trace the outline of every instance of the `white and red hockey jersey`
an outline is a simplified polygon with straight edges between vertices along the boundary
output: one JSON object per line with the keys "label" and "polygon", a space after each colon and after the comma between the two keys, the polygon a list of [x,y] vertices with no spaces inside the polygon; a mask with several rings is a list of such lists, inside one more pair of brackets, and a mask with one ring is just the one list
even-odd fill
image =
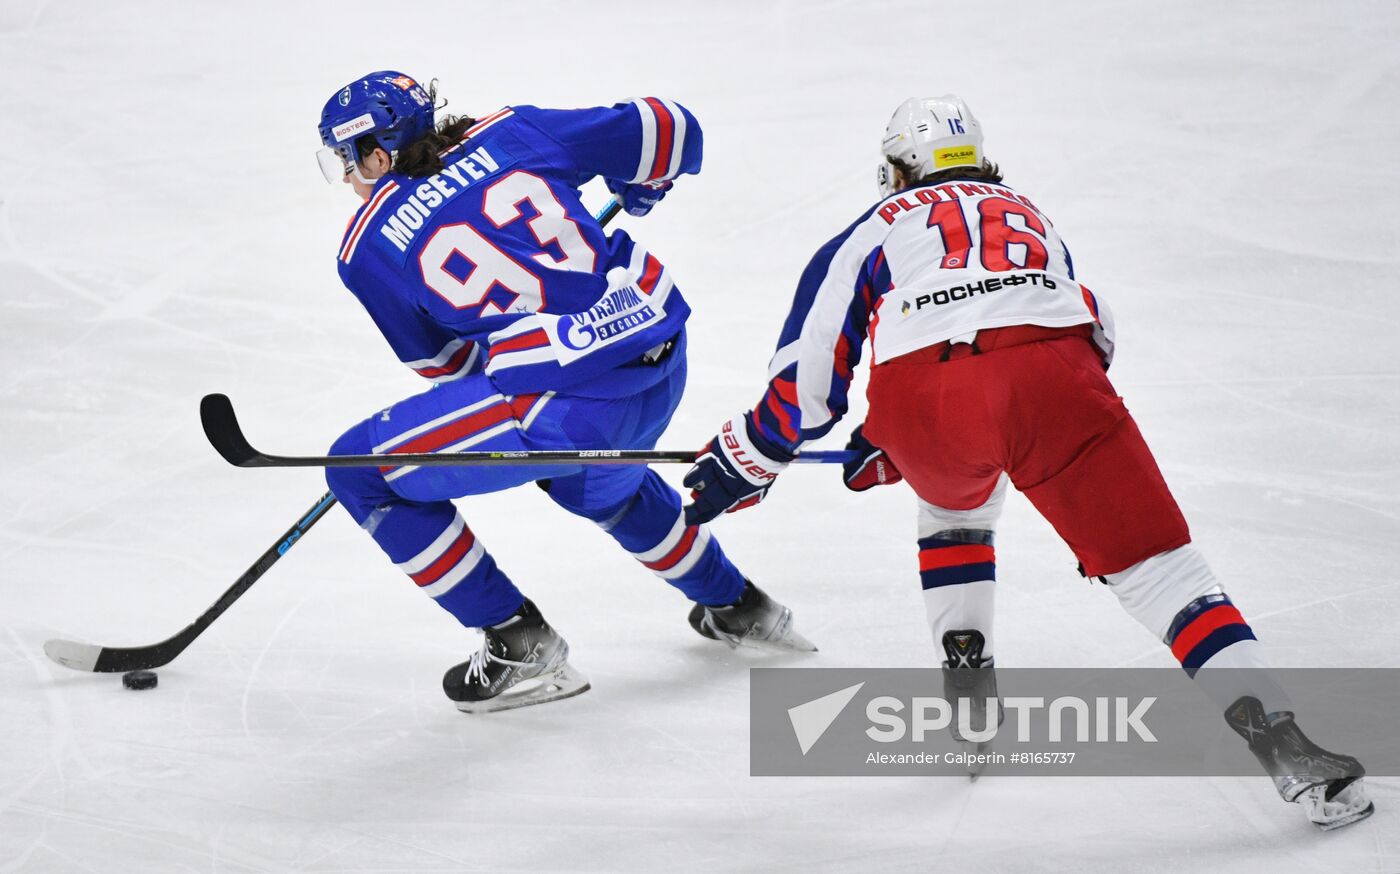
{"label": "white and red hockey jersey", "polygon": [[769,370],[770,386],[755,410],[754,423],[774,443],[793,448],[828,431],[845,412],[847,390],[867,335],[876,365],[939,342],[971,340],[978,330],[1019,325],[1058,327],[1095,323],[1095,339],[1109,361],[1112,353],[1112,319],[1093,294],[1076,280],[1071,255],[1047,217],[1028,199],[1000,183],[951,181],[905,189],[881,201],[819,250],[804,271]]}

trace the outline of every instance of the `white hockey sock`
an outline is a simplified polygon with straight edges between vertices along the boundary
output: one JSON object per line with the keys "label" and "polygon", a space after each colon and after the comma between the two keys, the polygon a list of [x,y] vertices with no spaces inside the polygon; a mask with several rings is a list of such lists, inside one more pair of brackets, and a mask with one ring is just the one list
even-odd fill
{"label": "white hockey sock", "polygon": [[994,580],[982,580],[968,583],[925,589],[923,593],[928,620],[936,650],[942,658],[943,648],[942,641],[944,633],[953,630],[975,630],[981,632],[985,640],[983,658],[991,658],[995,651],[993,638]]}
{"label": "white hockey sock", "polygon": [[995,565],[994,532],[1007,489],[1007,478],[1002,476],[982,506],[967,510],[951,510],[920,500],[918,531],[919,537],[920,575],[928,621],[940,660],[943,656],[943,634],[955,630],[977,630],[984,638],[983,657],[990,659],[994,653],[993,626]]}
{"label": "white hockey sock", "polygon": [[1241,697],[1248,695],[1259,699],[1266,714],[1293,709],[1291,700],[1269,668],[1262,645],[1256,639],[1247,639],[1232,643],[1211,656],[1195,673],[1194,680],[1222,712]]}
{"label": "white hockey sock", "polygon": [[1195,547],[1189,544],[1152,557],[1106,579],[1125,610],[1173,650],[1173,654],[1222,712],[1244,694],[1259,698],[1267,713],[1291,708],[1289,698],[1270,671],[1263,649],[1245,620],[1224,592],[1215,576]]}

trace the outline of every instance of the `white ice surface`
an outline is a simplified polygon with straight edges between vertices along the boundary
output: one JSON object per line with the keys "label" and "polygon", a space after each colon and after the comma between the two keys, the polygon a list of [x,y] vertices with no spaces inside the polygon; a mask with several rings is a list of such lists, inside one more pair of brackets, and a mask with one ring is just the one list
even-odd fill
{"label": "white ice surface", "polygon": [[[683,622],[687,604],[588,525],[557,510],[531,489],[463,502],[471,526],[567,636],[594,690],[568,702],[477,719],[458,714],[441,695],[438,677],[476,641],[413,589],[338,509],[143,694],[48,662],[40,648],[52,636],[134,645],[168,636],[207,606],[325,487],[316,471],[244,471],[225,466],[206,445],[195,414],[202,393],[229,392],[256,442],[278,451],[319,452],[351,422],[419,388],[337,282],[332,259],[353,199],[321,182],[312,159],[320,104],[345,80],[383,66],[438,77],[455,110],[485,112],[510,101],[572,107],[658,93],[684,101],[706,124],[706,173],[683,180],[651,218],[623,222],[668,262],[693,305],[690,391],[663,445],[692,448],[756,395],[792,286],[809,255],[872,201],[875,147],[889,111],[906,96],[958,91],[974,106],[1008,178],[1056,219],[1083,279],[1115,306],[1122,336],[1113,376],[1149,438],[1205,552],[1281,666],[1400,666],[1400,351],[1400,171],[1400,7],[1393,2],[757,3],[211,3],[0,1],[0,631],[0,871],[868,870],[1393,872],[1400,868],[1400,779],[1370,780],[1379,811],[1369,823],[1323,836],[1277,800],[1265,779],[762,779],[747,777],[747,669],[753,665],[918,666],[933,663],[913,567],[913,497],[902,487],[851,497],[830,470],[792,470],[762,507],[714,526],[738,564],[794,609],[818,656],[737,655],[698,639]],[[1000,541],[999,664],[1170,666],[1170,655],[1076,573],[1068,551],[1019,496],[1011,499]]]}

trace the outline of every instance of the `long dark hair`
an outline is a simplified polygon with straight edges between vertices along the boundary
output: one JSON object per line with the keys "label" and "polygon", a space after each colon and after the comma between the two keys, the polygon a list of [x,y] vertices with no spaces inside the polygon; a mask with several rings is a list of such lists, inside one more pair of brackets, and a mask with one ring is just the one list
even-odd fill
{"label": "long dark hair", "polygon": [[928,174],[920,178],[913,178],[913,168],[900,162],[890,161],[891,164],[900,169],[906,181],[906,186],[935,184],[949,180],[965,180],[998,183],[1004,180],[998,165],[984,159],[979,167],[955,167]]}
{"label": "long dark hair", "polygon": [[467,130],[476,124],[476,119],[468,116],[446,116],[437,126],[434,131],[411,143],[399,151],[394,166],[394,172],[413,178],[426,177],[440,172],[444,168],[443,155],[461,142]]}

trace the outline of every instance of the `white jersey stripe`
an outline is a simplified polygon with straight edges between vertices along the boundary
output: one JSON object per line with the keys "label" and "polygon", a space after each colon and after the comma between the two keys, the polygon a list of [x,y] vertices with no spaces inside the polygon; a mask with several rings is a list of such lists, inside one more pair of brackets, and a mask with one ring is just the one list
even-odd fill
{"label": "white jersey stripe", "polygon": [[530,314],[516,320],[505,327],[491,333],[487,338],[488,345],[494,346],[507,339],[540,328],[541,324],[541,314]]}
{"label": "white jersey stripe", "polygon": [[503,120],[513,115],[513,111],[507,107],[480,120],[463,135],[463,140],[479,134]]}
{"label": "white jersey stripe", "polygon": [[686,131],[686,119],[679,106],[673,102],[662,98],[658,98],[671,114],[674,120],[672,151],[668,168],[664,175],[659,178],[663,180],[673,179],[679,174],[679,170],[682,165],[682,156]]}
{"label": "white jersey stripe", "polygon": [[772,379],[789,366],[797,362],[801,342],[799,338],[783,346],[776,351],[770,360],[768,372],[768,379]]}
{"label": "white jersey stripe", "polygon": [[654,572],[663,579],[669,580],[678,578],[689,572],[698,563],[711,539],[711,535],[707,527],[701,527],[690,549],[682,559],[670,568]]}
{"label": "white jersey stripe", "polygon": [[834,355],[851,306],[856,278],[865,259],[884,239],[886,224],[877,214],[872,213],[865,221],[856,226],[834,254],[804,321],[798,343],[797,392],[803,430],[820,427],[833,417],[828,405],[834,374]]}
{"label": "white jersey stripe", "polygon": [[356,222],[352,230],[347,236],[340,253],[339,260],[346,263],[352,259],[359,242],[363,236],[368,224],[380,208],[393,193],[397,191],[398,186],[396,182],[391,181],[382,188],[374,197]]}
{"label": "white jersey stripe", "polygon": [[499,354],[491,357],[485,369],[486,374],[494,374],[503,369],[533,364],[550,362],[556,360],[552,347],[547,345],[524,350]]}
{"label": "white jersey stripe", "polygon": [[[435,450],[435,454],[457,452],[464,451],[485,441],[508,431],[520,428],[520,423],[512,417],[488,429],[479,432],[460,442]],[[419,469],[417,465],[396,468],[385,475],[385,481],[390,482]],[[392,462],[392,456],[386,456],[386,462]]]}
{"label": "white jersey stripe", "polygon": [[635,98],[631,101],[637,108],[640,116],[642,128],[642,140],[640,152],[640,158],[637,173],[629,182],[638,183],[646,181],[649,175],[656,156],[657,138],[657,121],[653,110],[643,99]]}
{"label": "white jersey stripe", "polygon": [[525,417],[521,422],[521,430],[528,430],[531,425],[551,399],[555,396],[556,392],[550,391],[542,394],[536,402],[531,407]]}
{"label": "white jersey stripe", "polygon": [[406,561],[397,563],[396,567],[411,576],[424,570],[444,554],[450,545],[456,541],[466,526],[462,517],[458,514],[443,533],[418,554]]}
{"label": "white jersey stripe", "polygon": [[481,347],[478,343],[472,349],[465,360],[462,366],[455,372],[431,378],[431,381],[435,383],[443,383],[453,381],[461,378],[471,373],[481,353]]}
{"label": "white jersey stripe", "polygon": [[645,270],[645,260],[648,254],[643,247],[634,244],[628,266],[628,270],[632,277],[629,281],[634,283],[640,279]]}
{"label": "white jersey stripe", "polygon": [[664,304],[670,293],[674,287],[674,283],[667,268],[663,268],[662,272],[659,278],[656,286],[650,297],[654,301],[658,304]]}
{"label": "white jersey stripe", "polygon": [[418,370],[435,367],[439,367],[447,363],[450,359],[467,341],[459,338],[450,342],[434,357],[430,359],[423,359],[406,362],[407,366],[413,369]]}
{"label": "white jersey stripe", "polygon": [[408,440],[455,420],[494,404],[505,402],[503,395],[494,394],[472,404],[437,418],[396,436],[389,440],[376,446],[371,450],[375,454],[380,454]]}
{"label": "white jersey stripe", "polygon": [[477,538],[470,549],[454,567],[445,573],[443,577],[428,586],[422,587],[422,591],[430,597],[437,598],[447,594],[473,571],[483,558],[485,551],[479,538]]}
{"label": "white jersey stripe", "polygon": [[638,561],[645,563],[658,560],[670,552],[680,541],[686,528],[684,516],[682,513],[677,519],[671,530],[665,536],[659,544],[649,550],[632,553]]}

